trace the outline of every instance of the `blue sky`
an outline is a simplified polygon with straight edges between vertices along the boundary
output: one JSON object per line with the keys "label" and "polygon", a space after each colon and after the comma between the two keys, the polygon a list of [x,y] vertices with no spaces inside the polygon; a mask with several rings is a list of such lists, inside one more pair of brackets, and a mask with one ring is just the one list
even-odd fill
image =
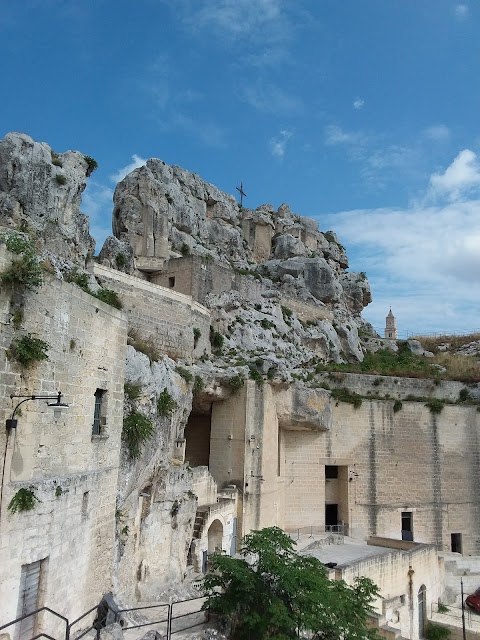
{"label": "blue sky", "polygon": [[83,210],[91,216],[92,229],[99,246],[110,231],[111,200],[116,180],[149,157],[157,157],[195,172],[231,194],[242,180],[249,207],[287,202],[294,212],[317,219],[322,230],[333,229],[347,249],[352,269],[368,273],[374,300],[363,315],[380,329],[391,304],[401,332],[467,331],[480,327],[478,316],[480,268],[480,82],[480,5],[479,1],[421,0],[141,0],[18,0],[0,3],[0,48],[3,94],[0,104],[0,134],[20,130],[60,151],[74,148],[94,157],[100,163],[84,195]]}

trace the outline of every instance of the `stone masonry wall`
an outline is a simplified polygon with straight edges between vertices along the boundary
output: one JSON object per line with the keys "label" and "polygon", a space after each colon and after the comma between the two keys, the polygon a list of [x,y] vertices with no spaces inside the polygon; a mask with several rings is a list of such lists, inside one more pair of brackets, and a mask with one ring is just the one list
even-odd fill
{"label": "stone masonry wall", "polygon": [[[60,389],[70,407],[57,419],[44,401],[29,401],[22,406],[17,429],[11,431],[6,444],[6,430],[0,429],[0,450],[7,446],[4,484],[0,520],[0,596],[2,620],[15,619],[18,611],[21,570],[23,565],[42,560],[41,591],[40,605],[47,605],[74,618],[93,606],[111,586],[114,543],[115,511],[123,403],[123,390],[127,325],[125,314],[85,293],[75,286],[46,275],[44,285],[35,293],[27,292],[24,296],[24,315],[19,329],[13,327],[10,305],[11,289],[4,286],[0,292],[0,391],[4,401],[0,409],[0,420],[10,417],[15,401],[6,400],[10,394],[53,394]],[[12,341],[28,332],[50,343],[49,359],[24,370],[6,353]],[[21,488],[33,487],[38,500],[33,511],[10,513],[7,507],[15,493]],[[104,389],[104,424],[100,436],[92,435],[95,389]],[[0,270],[6,266],[8,259],[4,246],[0,244]],[[48,627],[47,631],[55,636],[56,628]]]}
{"label": "stone masonry wall", "polygon": [[[194,352],[197,357],[210,350],[209,334],[210,322],[210,315],[207,309],[194,301],[191,297],[173,290],[153,284],[104,266],[95,264],[92,272],[105,286],[114,290],[119,294],[128,316],[129,330],[136,330],[143,339],[151,340],[161,353],[174,358],[193,359]],[[195,348],[193,328],[199,328],[201,335]]]}
{"label": "stone masonry wall", "polygon": [[415,639],[419,637],[419,630],[418,593],[421,586],[426,587],[426,614],[430,616],[432,604],[438,602],[442,595],[443,573],[443,563],[438,561],[435,548],[422,545],[409,552],[396,551],[369,557],[364,560],[350,564],[345,567],[336,567],[336,574],[349,584],[353,584],[356,576],[367,576],[378,586],[381,594],[375,605],[376,611],[382,615],[388,625],[401,631],[402,637]]}
{"label": "stone masonry wall", "polygon": [[286,484],[286,527],[323,526],[325,516],[323,492],[325,485],[325,465],[348,466],[349,529],[354,536],[379,535],[401,539],[401,512],[412,512],[414,541],[437,544],[439,549],[450,550],[450,533],[461,533],[464,554],[477,554],[480,546],[480,500],[475,481],[480,471],[479,414],[474,406],[445,406],[441,414],[434,414],[421,402],[404,402],[401,412],[393,413],[393,401],[364,400],[360,409],[338,401],[334,407],[331,431],[317,432],[283,430],[282,474]]}

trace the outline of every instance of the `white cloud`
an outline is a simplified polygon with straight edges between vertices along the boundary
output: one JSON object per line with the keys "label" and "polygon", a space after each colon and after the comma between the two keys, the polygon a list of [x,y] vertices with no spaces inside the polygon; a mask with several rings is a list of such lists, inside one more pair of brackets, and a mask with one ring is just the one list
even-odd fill
{"label": "white cloud", "polygon": [[462,21],[466,19],[469,15],[469,9],[468,5],[464,4],[457,4],[454,8],[454,14],[457,20]]}
{"label": "white cloud", "polygon": [[282,130],[279,134],[270,140],[270,144],[271,154],[275,157],[279,158],[283,158],[285,154],[288,142],[291,138],[293,134],[291,131],[286,130]]}
{"label": "white cloud", "polygon": [[365,102],[362,98],[358,97],[357,96],[353,102],[353,105],[352,105],[355,110],[361,110],[365,104]]}
{"label": "white cloud", "polygon": [[480,164],[475,153],[468,149],[463,149],[457,156],[443,174],[436,173],[431,176],[430,181],[430,196],[437,197],[445,196],[452,201],[456,200],[469,193],[480,188]]}
{"label": "white cloud", "polygon": [[111,180],[116,184],[121,181],[124,177],[130,173],[135,169],[145,165],[146,159],[142,158],[136,154],[132,154],[132,162],[121,168],[110,176]]}
{"label": "white cloud", "polygon": [[423,133],[425,136],[433,141],[440,142],[447,141],[450,137],[450,130],[446,125],[440,124],[438,125],[433,125],[425,129]]}
{"label": "white cloud", "polygon": [[362,314],[377,327],[382,328],[390,304],[399,322],[400,329],[414,332],[429,331],[468,331],[478,327],[478,293],[480,286],[480,200],[473,200],[439,207],[416,206],[405,209],[382,209],[346,211],[324,217],[320,222],[338,233],[340,241],[347,246],[352,270],[366,271],[372,287],[373,303]]}

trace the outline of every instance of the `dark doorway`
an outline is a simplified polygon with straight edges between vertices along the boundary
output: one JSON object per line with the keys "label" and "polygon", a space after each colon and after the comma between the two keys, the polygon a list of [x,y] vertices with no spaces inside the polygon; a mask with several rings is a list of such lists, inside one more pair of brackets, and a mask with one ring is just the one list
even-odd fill
{"label": "dark doorway", "polygon": [[451,536],[451,551],[454,552],[462,554],[462,534],[460,533],[452,533]]}
{"label": "dark doorway", "polygon": [[192,412],[189,417],[184,433],[186,441],[185,460],[192,467],[209,465],[211,426],[211,414],[202,414]]}
{"label": "dark doorway", "polygon": [[413,541],[413,512],[402,512],[401,517],[401,526],[402,540],[409,541]]}
{"label": "dark doorway", "polygon": [[327,526],[338,525],[338,504],[325,504],[325,525]]}

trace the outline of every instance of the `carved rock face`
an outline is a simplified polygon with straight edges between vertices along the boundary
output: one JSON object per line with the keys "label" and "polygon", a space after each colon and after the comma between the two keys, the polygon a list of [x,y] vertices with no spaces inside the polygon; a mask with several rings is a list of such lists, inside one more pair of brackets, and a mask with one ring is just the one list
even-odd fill
{"label": "carved rock face", "polygon": [[61,154],[55,154],[48,144],[35,142],[27,135],[16,133],[9,133],[0,143],[0,225],[14,229],[31,229],[36,235],[39,247],[84,267],[88,258],[93,254],[95,243],[89,232],[88,218],[80,212],[81,194],[85,188],[88,165],[82,153],[69,151]]}

